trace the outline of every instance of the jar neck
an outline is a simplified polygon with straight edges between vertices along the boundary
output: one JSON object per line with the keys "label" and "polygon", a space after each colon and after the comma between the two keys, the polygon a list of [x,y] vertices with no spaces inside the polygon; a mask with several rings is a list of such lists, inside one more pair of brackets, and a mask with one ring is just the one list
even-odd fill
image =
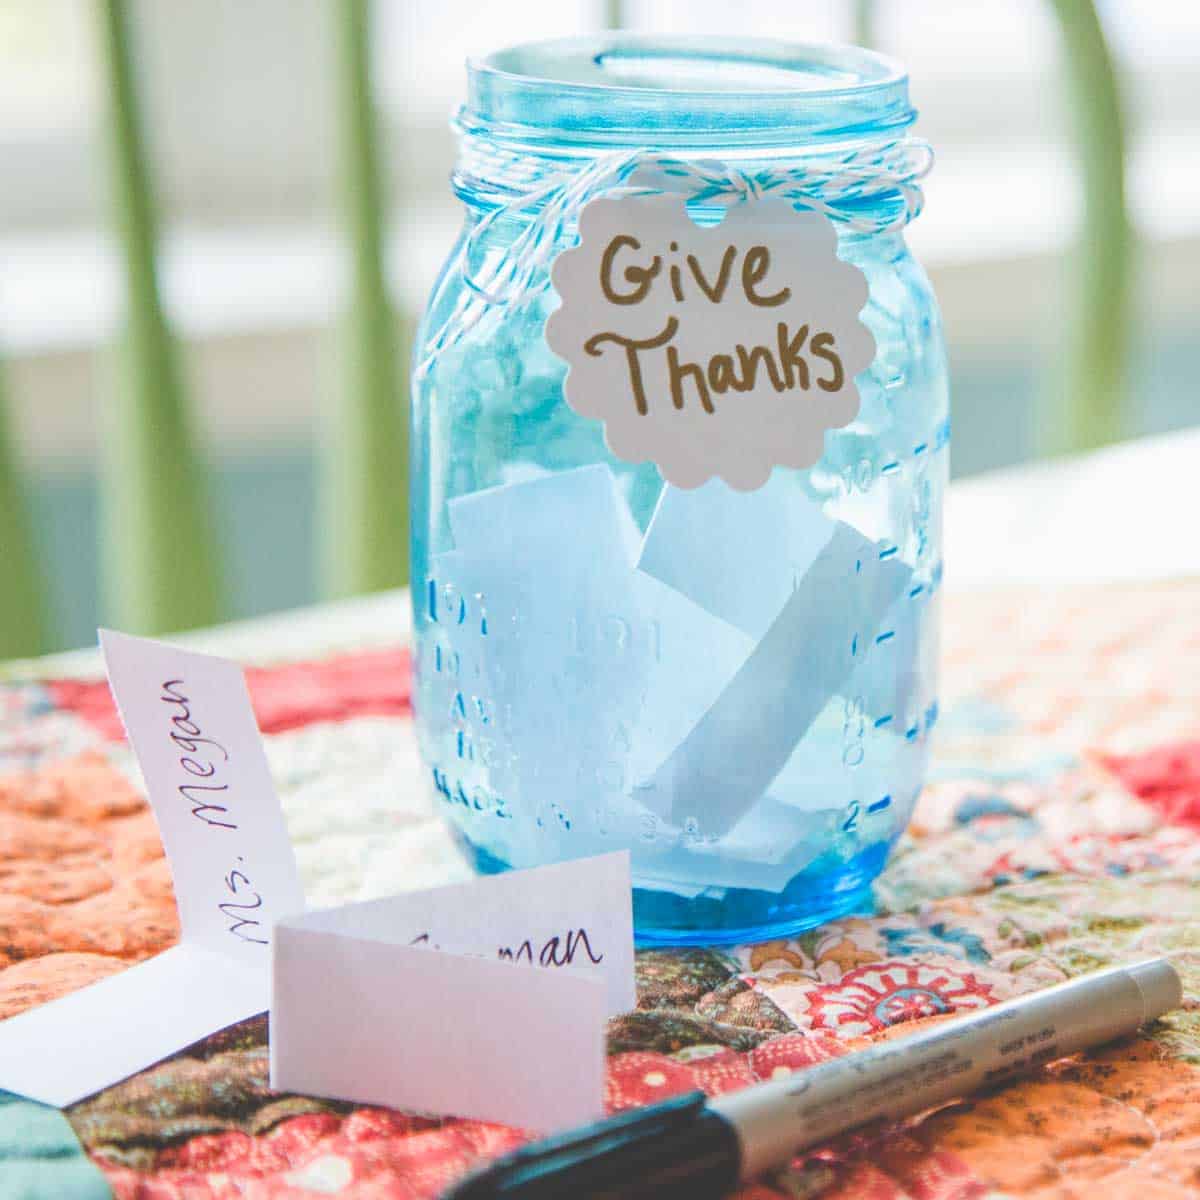
{"label": "jar neck", "polygon": [[[610,34],[516,47],[469,64],[469,94],[455,121],[460,151],[453,179],[455,190],[470,207],[484,212],[520,203],[523,213],[537,210],[523,201],[551,181],[569,179],[637,154],[652,158],[667,156],[684,165],[720,164],[736,176],[764,176],[785,171],[829,180],[840,163],[860,176],[877,164],[879,171],[917,171],[907,163],[908,130],[915,118],[904,72],[884,57],[851,47],[811,46],[769,41],[738,41]],[[903,192],[875,186],[867,205],[880,210],[906,201]]]}
{"label": "jar neck", "polygon": [[[641,166],[657,178],[646,190],[683,192],[694,211],[717,210],[759,191],[766,195],[795,185],[795,194],[780,193],[801,206],[821,209],[834,220],[847,219],[853,226],[886,224],[890,229],[904,224],[920,210],[920,189],[917,185],[933,161],[930,147],[919,139],[858,138],[821,146],[771,146],[754,150],[732,149],[719,158],[711,151],[657,153],[649,148],[552,151],[542,153],[497,143],[488,134],[460,129],[459,156],[451,179],[455,192],[478,215],[510,208],[512,216],[523,221],[541,210],[541,193],[573,187],[577,180],[611,177],[611,186],[625,186]],[[705,184],[716,172],[734,181],[715,189]],[[829,192],[841,198],[826,208]],[[697,193],[708,194],[708,200],[694,201]],[[588,199],[603,187],[587,191]]]}

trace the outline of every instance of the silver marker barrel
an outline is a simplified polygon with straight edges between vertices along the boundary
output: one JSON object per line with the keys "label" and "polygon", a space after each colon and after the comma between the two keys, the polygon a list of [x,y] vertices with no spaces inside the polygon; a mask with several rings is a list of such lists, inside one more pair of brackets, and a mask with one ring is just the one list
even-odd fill
{"label": "silver marker barrel", "polygon": [[1062,1057],[1126,1035],[1181,1004],[1182,990],[1178,975],[1164,958],[1097,972],[954,1019],[925,1031],[815,1066],[794,1076],[710,1099],[707,1107],[733,1125],[740,1147],[740,1175],[745,1181],[786,1162],[797,1153],[856,1126],[879,1118],[900,1119],[1014,1077]]}

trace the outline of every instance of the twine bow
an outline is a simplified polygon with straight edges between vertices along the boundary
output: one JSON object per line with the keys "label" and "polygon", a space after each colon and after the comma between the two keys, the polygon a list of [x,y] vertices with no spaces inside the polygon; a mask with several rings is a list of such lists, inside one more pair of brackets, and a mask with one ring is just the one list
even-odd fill
{"label": "twine bow", "polygon": [[[770,196],[822,214],[862,234],[883,234],[897,230],[920,213],[924,200],[920,182],[932,167],[932,151],[927,142],[906,138],[805,163],[795,162],[749,170],[712,160],[683,160],[675,156],[642,149],[619,151],[594,160],[578,171],[543,174],[523,163],[530,189],[490,211],[469,233],[449,271],[458,273],[465,287],[450,314],[426,340],[416,376],[425,377],[443,352],[453,348],[489,315],[515,311],[550,287],[549,269],[580,209],[599,194],[620,197],[680,192],[692,204],[728,205]],[[477,269],[478,249],[496,222],[526,213],[534,214],[498,261]],[[868,202],[894,196],[899,201],[872,215]]]}

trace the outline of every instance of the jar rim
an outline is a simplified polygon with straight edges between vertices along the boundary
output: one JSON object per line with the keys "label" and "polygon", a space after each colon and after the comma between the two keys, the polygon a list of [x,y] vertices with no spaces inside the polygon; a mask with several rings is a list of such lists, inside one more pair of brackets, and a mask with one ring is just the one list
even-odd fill
{"label": "jar rim", "polygon": [[624,135],[651,142],[659,137],[732,139],[763,136],[803,138],[891,131],[911,124],[916,115],[909,103],[907,73],[899,63],[881,54],[854,46],[771,39],[610,32],[601,34],[522,43],[468,60],[469,98],[458,120],[467,127],[483,127],[493,133],[578,139],[625,140]]}

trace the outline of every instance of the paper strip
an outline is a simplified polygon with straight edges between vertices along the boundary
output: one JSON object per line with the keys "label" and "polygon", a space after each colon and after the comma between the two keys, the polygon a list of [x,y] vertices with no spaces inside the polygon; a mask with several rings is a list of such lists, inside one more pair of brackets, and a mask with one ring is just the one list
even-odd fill
{"label": "paper strip", "polygon": [[[754,648],[754,639],[713,614],[666,583],[640,570],[632,573],[640,620],[646,628],[654,630],[653,667],[648,671],[640,694],[631,705],[629,771],[630,782],[641,782],[664,761],[727,688]],[[636,799],[664,818],[670,816],[670,805],[654,793],[636,792]],[[688,663],[686,670],[666,670],[666,664]]]}
{"label": "paper strip", "polygon": [[233,662],[109,631],[100,634],[112,690],[143,775],[171,869],[184,941],[265,967],[270,928],[278,917],[304,908],[303,890],[240,666]]}
{"label": "paper strip", "polygon": [[182,929],[182,945],[70,995],[0,1023],[0,1087],[58,1106],[73,1103],[154,1063],[218,1029],[265,1010],[269,996],[269,946],[272,923],[279,915],[303,908],[303,892],[240,668],[235,663],[105,631],[101,636],[113,692],[142,770],[172,873]]}
{"label": "paper strip", "polygon": [[662,581],[723,621],[753,637],[760,637],[777,617],[794,589],[831,538],[837,526],[804,492],[795,479],[776,471],[764,487],[749,493],[735,491],[718,479],[690,492],[666,485],[646,532],[638,563],[639,570]]}
{"label": "paper strip", "polygon": [[[465,736],[487,738],[503,749],[487,772],[486,788],[500,795],[520,794],[509,821],[486,820],[478,832],[492,853],[516,865],[602,853],[618,842],[599,836],[594,818],[598,780],[622,771],[652,660],[654,631],[639,615],[633,567],[640,536],[613,476],[606,465],[593,465],[452,500],[448,515],[457,549],[438,558],[436,568],[470,599],[472,623],[468,627],[444,624],[442,633],[462,662],[458,677],[424,675],[425,703],[455,711],[461,694],[466,707]],[[618,778],[607,798],[612,805],[628,808],[628,779]],[[471,708],[475,697],[485,706],[486,727]]]}
{"label": "paper strip", "polygon": [[798,742],[855,665],[856,640],[871,637],[888,607],[911,578],[910,567],[847,525],[839,524],[833,537],[808,570],[778,616],[728,686],[673,753],[635,794],[654,808],[653,794],[669,799],[676,823],[693,818],[703,834],[724,834],[760,798],[788,760]]}
{"label": "paper strip", "polygon": [[529,578],[529,562],[560,563],[564,550],[580,545],[571,531],[586,538],[587,555],[580,555],[574,565],[582,567],[581,576],[589,577],[614,560],[629,565],[641,538],[609,468],[604,464],[593,464],[517,483],[482,490],[450,500],[447,508],[456,548],[471,560],[508,564],[519,578]]}
{"label": "paper strip", "polygon": [[507,963],[291,926],[280,928],[275,950],[275,981],[271,1023],[271,1081],[276,1088],[404,1109],[498,1121],[538,1131],[564,1129],[599,1117],[603,1110],[605,985],[600,978],[573,970],[528,969]]}
{"label": "paper strip", "polygon": [[120,1081],[221,1028],[265,1010],[269,1000],[268,972],[192,945],[179,945],[102,981],[0,1022],[0,1084],[9,1091],[62,1108]]}

